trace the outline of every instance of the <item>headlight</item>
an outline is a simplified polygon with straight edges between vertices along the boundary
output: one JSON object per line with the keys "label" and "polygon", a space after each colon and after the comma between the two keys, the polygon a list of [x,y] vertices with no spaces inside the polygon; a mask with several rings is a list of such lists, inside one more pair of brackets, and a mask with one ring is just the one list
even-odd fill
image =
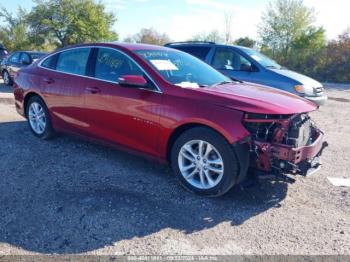
{"label": "headlight", "polygon": [[312,86],[302,85],[296,85],[295,84],[294,89],[297,93],[309,95],[313,95],[314,93],[314,88]]}
{"label": "headlight", "polygon": [[294,87],[295,91],[299,93],[304,93],[304,91],[302,90],[304,90],[302,85],[297,85],[295,86]]}

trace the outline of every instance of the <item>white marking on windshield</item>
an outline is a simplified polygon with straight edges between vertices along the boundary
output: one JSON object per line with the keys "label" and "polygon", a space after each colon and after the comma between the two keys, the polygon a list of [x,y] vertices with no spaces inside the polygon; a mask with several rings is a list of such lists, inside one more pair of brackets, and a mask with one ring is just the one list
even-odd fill
{"label": "white marking on windshield", "polygon": [[157,70],[162,71],[166,71],[168,70],[173,71],[180,70],[176,67],[175,63],[174,65],[170,60],[150,60],[150,61],[157,69]]}
{"label": "white marking on windshield", "polygon": [[182,82],[180,83],[174,84],[183,88],[197,88],[201,87],[197,84],[199,83],[186,82]]}

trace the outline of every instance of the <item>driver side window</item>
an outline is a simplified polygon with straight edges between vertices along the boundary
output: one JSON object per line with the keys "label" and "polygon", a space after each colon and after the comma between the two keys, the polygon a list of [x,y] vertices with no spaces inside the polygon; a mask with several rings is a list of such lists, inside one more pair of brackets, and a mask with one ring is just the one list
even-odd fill
{"label": "driver side window", "polygon": [[142,76],[144,75],[141,69],[132,61],[128,57],[121,53],[117,51],[111,49],[103,48],[99,48],[97,54],[95,68],[95,78],[114,82],[118,82],[118,78],[124,75],[137,75]]}
{"label": "driver side window", "polygon": [[214,56],[212,64],[215,69],[222,70],[244,71],[249,71],[249,70],[252,66],[251,62],[238,53],[230,49],[226,48],[218,48]]}

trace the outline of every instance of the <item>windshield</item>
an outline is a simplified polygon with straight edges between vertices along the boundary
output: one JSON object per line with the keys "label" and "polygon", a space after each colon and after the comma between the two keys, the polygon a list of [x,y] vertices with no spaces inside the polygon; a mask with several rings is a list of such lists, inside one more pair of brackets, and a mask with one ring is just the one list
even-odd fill
{"label": "windshield", "polygon": [[231,82],[233,81],[200,60],[186,53],[174,50],[138,50],[137,53],[144,59],[170,83],[183,87],[194,87],[192,88],[210,86],[222,83]]}
{"label": "windshield", "polygon": [[271,59],[259,52],[255,50],[251,49],[243,49],[242,51],[249,55],[252,58],[264,67],[269,68],[281,69],[281,67],[278,63]]}

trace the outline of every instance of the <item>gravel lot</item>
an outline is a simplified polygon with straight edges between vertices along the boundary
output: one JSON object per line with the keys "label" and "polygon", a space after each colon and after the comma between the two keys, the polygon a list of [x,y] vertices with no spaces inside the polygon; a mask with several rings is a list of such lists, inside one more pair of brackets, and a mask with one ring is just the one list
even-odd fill
{"label": "gravel lot", "polygon": [[11,254],[103,254],[164,255],[184,254],[188,255],[255,254],[350,254],[350,188],[335,187],[328,182],[327,176],[350,178],[349,168],[350,148],[350,90],[332,89],[327,90],[330,97],[328,104],[312,115],[325,132],[330,146],[323,155],[323,169],[310,177],[298,177],[294,185],[274,180],[260,180],[260,184],[248,189],[235,188],[225,197],[217,199],[207,199],[188,193],[179,186],[169,168],[133,155],[63,135],[51,141],[40,141],[31,134],[24,119],[17,114],[11,100],[11,89],[0,85],[0,255]]}

